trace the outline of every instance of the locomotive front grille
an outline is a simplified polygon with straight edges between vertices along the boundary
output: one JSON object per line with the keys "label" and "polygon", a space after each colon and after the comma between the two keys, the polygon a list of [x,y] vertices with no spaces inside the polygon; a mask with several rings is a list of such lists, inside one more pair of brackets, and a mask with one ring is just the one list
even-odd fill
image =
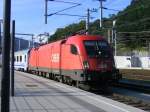
{"label": "locomotive front grille", "polygon": [[111,80],[112,78],[112,73],[111,72],[107,72],[95,71],[86,71],[85,76],[84,76],[87,81],[90,81],[88,80],[92,81],[96,81],[105,80],[106,79],[107,80]]}

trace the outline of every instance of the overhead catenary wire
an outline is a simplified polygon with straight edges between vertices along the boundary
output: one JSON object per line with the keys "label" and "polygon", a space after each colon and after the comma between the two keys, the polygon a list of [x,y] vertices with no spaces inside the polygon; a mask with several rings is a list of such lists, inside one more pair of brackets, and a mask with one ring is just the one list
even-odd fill
{"label": "overhead catenary wire", "polygon": [[[64,11],[74,8],[81,5],[80,3],[73,2],[69,2],[58,0],[45,0],[45,24],[47,24],[47,18],[48,16],[52,16]],[[73,5],[69,7],[68,7],[58,11],[48,14],[48,10],[47,12],[48,8],[48,1],[51,2],[57,2]]]}
{"label": "overhead catenary wire", "polygon": [[76,5],[81,3],[71,2],[64,1],[58,0],[48,0],[46,1],[56,2],[69,4],[76,4]]}
{"label": "overhead catenary wire", "polygon": [[59,15],[70,16],[83,17],[84,17],[84,18],[88,16],[80,15],[73,14],[69,14],[63,13],[65,14],[59,13],[55,15]]}
{"label": "overhead catenary wire", "polygon": [[47,15],[47,16],[51,16],[59,13],[73,8],[79,6],[81,4],[77,4],[77,5],[66,8],[55,12]]}

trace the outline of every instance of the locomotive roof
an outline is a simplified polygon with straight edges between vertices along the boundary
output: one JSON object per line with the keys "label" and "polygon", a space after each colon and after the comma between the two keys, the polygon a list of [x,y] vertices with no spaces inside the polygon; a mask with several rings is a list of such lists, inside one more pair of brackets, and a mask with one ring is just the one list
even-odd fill
{"label": "locomotive roof", "polygon": [[50,46],[55,44],[59,45],[59,44],[67,42],[68,43],[69,41],[69,43],[73,41],[77,41],[80,42],[78,41],[89,40],[101,40],[105,39],[101,36],[97,35],[74,35],[76,36],[71,36],[65,39],[60,40],[46,44],[35,48],[33,49],[37,49],[46,47],[50,45]]}
{"label": "locomotive roof", "polygon": [[97,35],[74,35],[76,36],[72,36],[67,39],[70,39],[75,38],[83,40],[81,39],[94,39],[94,40],[99,38],[100,39],[105,39],[101,36]]}

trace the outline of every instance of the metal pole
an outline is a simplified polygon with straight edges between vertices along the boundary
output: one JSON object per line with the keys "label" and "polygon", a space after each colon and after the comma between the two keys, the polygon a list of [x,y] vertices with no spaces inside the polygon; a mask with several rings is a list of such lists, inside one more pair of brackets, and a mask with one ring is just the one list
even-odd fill
{"label": "metal pole", "polygon": [[47,14],[48,16],[47,12],[48,4],[48,0],[45,0],[45,24],[47,24]]}
{"label": "metal pole", "polygon": [[112,35],[111,42],[113,46],[114,40],[113,42],[114,38],[114,28],[112,28]]}
{"label": "metal pole", "polygon": [[115,47],[115,57],[117,54],[117,37],[116,30],[114,30],[114,35]]}
{"label": "metal pole", "polygon": [[14,42],[15,36],[15,20],[13,20],[12,25],[12,29],[11,42],[11,95],[14,96],[14,44],[15,40]]}
{"label": "metal pole", "polygon": [[90,11],[91,10],[87,9],[87,14],[86,27],[86,35],[90,34],[89,33],[89,21],[90,15]]}
{"label": "metal pole", "polygon": [[102,24],[103,12],[103,7],[102,0],[100,0],[100,28],[102,28]]}
{"label": "metal pole", "polygon": [[20,44],[20,38],[18,38],[19,42],[19,50],[21,50],[21,46],[20,48],[21,45]]}
{"label": "metal pole", "polygon": [[149,42],[149,57],[150,55],[150,40]]}
{"label": "metal pole", "polygon": [[30,48],[31,44],[30,43],[30,39],[28,42],[28,48]]}
{"label": "metal pole", "polygon": [[2,79],[1,84],[2,82],[1,87],[2,85],[1,90],[1,112],[9,112],[10,108],[9,104],[10,98],[9,99],[10,95],[10,26],[11,10],[11,0],[3,0],[4,4],[3,7],[4,5],[3,26],[3,42],[2,57]]}
{"label": "metal pole", "polygon": [[34,37],[32,35],[32,47],[34,47]]}
{"label": "metal pole", "polygon": [[0,23],[0,53],[1,55],[2,46],[2,42],[1,29],[1,20]]}
{"label": "metal pole", "polygon": [[110,43],[110,29],[108,29],[108,43]]}

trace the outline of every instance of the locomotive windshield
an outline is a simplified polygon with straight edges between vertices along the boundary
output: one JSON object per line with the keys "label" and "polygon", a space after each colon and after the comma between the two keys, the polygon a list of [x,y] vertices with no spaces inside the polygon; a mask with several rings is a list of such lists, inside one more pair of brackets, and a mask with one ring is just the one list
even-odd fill
{"label": "locomotive windshield", "polygon": [[105,41],[94,41],[88,40],[90,41],[84,41],[85,48],[88,56],[91,57],[103,57],[107,58],[110,57],[110,52],[108,43]]}

